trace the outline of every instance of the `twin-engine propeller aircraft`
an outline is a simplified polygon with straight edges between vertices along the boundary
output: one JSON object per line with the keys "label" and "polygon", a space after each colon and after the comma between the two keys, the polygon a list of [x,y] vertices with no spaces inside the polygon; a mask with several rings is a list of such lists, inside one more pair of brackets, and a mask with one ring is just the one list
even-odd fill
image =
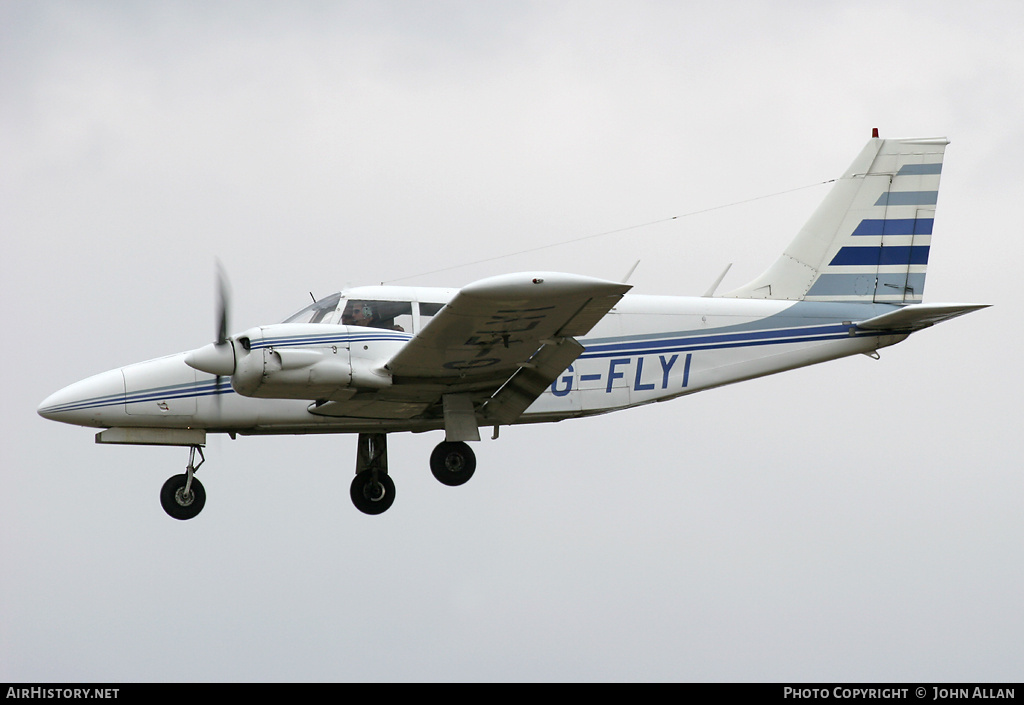
{"label": "twin-engine propeller aircraft", "polygon": [[198,349],[105,372],[68,386],[47,398],[37,411],[48,419],[98,428],[97,443],[189,446],[187,472],[170,478],[160,491],[163,508],[175,519],[190,519],[204,507],[206,493],[196,477],[208,433],[259,434],[358,433],[352,502],[366,514],[381,514],[393,504],[396,490],[387,463],[387,433],[444,430],[445,438],[430,455],[430,470],[444,485],[462,485],[475,473],[475,455],[467,442],[480,440],[479,428],[516,424],[558,421],[615,411],[859,353],[871,355],[921,329],[977,309],[979,304],[922,304],[945,139],[879,139],[876,133],[778,260],[752,282],[724,295],[696,297],[628,295],[629,284],[564,273],[530,272],[486,278],[459,289],[389,286],[354,288],[319,300],[283,321],[228,335],[224,293],[216,341]]}

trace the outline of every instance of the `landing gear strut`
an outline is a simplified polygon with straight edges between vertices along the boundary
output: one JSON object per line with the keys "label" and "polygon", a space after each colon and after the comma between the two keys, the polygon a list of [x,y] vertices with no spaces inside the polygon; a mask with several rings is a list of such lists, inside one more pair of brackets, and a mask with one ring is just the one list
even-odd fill
{"label": "landing gear strut", "polygon": [[[205,461],[201,446],[192,445],[190,449],[189,463],[186,469],[186,473],[173,476],[166,481],[161,490],[160,499],[162,505],[167,514],[176,519],[183,520],[194,518],[203,509],[206,499],[205,489],[199,481],[194,478],[194,474]],[[197,451],[200,457],[199,463],[195,465],[195,458]]]}
{"label": "landing gear strut", "polygon": [[350,487],[350,495],[355,507],[366,514],[375,515],[383,513],[393,504],[395,497],[395,486],[388,474],[386,433],[360,433],[358,437],[356,476]]}

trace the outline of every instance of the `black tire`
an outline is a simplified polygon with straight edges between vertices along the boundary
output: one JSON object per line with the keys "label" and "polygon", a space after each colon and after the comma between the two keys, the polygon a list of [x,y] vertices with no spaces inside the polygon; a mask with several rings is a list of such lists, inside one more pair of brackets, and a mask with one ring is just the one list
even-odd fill
{"label": "black tire", "polygon": [[367,470],[356,475],[350,487],[350,493],[353,504],[363,513],[371,515],[378,515],[390,508],[395,498],[395,484],[387,473],[378,473],[378,482],[374,483],[371,471]]}
{"label": "black tire", "polygon": [[170,477],[164,484],[160,493],[161,504],[166,513],[173,518],[181,520],[188,520],[198,515],[205,505],[206,498],[205,489],[198,479],[193,477],[189,496],[184,495],[187,478],[186,473]]}
{"label": "black tire", "polygon": [[463,442],[453,442],[443,441],[435,448],[430,457],[430,464],[431,472],[438,481],[448,486],[458,486],[466,483],[474,474],[476,466],[475,454],[469,445]]}

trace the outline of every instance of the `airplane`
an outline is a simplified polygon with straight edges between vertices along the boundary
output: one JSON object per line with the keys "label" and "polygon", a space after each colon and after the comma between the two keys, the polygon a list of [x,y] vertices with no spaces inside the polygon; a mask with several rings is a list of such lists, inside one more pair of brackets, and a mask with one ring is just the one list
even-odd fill
{"label": "airplane", "polygon": [[99,429],[96,443],[179,446],[190,448],[186,472],[171,477],[160,490],[161,504],[169,516],[182,520],[194,518],[205,506],[206,490],[196,477],[208,434],[236,435],[350,433],[359,435],[350,497],[358,510],[376,516],[392,506],[396,493],[387,458],[388,433],[444,431],[428,462],[433,475],[447,486],[461,486],[475,474],[476,458],[468,443],[481,440],[480,428],[520,424],[553,422],[608,413],[856,354],[873,356],[917,331],[986,306],[922,301],[946,138],[882,139],[875,128],[870,140],[778,259],[756,279],[728,293],[714,295],[721,278],[702,296],[631,295],[628,283],[558,272],[521,272],[485,278],[458,289],[403,286],[357,286],[315,301],[283,321],[228,335],[226,286],[221,276],[216,341],[199,348],[101,373],[63,388],[42,402],[37,412],[47,419]]}

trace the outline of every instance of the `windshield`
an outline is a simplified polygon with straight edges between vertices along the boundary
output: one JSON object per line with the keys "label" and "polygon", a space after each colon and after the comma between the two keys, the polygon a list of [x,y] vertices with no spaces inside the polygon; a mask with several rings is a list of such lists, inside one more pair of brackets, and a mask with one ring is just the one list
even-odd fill
{"label": "windshield", "polygon": [[313,303],[285,319],[282,323],[319,323],[326,322],[330,318],[330,314],[336,310],[341,297],[341,293],[335,293]]}

